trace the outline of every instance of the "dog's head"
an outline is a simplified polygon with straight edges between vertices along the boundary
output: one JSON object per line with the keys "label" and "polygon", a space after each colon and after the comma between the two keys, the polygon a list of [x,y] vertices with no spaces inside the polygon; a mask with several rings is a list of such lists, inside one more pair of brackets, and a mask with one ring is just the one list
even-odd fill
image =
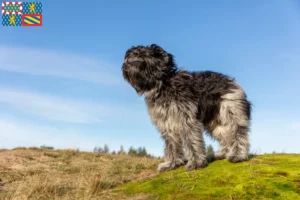
{"label": "dog's head", "polygon": [[138,46],[128,49],[125,55],[125,59],[122,67],[123,75],[124,79],[129,82],[136,91],[140,95],[156,87],[165,81],[175,73],[177,69],[173,56],[156,44],[153,44],[149,46]]}

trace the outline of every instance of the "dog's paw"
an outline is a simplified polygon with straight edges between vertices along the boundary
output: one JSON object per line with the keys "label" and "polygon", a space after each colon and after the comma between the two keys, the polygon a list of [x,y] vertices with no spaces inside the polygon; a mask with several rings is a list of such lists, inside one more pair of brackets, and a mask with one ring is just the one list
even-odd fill
{"label": "dog's paw", "polygon": [[225,155],[226,156],[224,152],[218,151],[220,152],[215,152],[213,156],[213,159],[216,160],[220,160],[225,159]]}
{"label": "dog's paw", "polygon": [[197,169],[201,168],[205,168],[208,164],[207,160],[199,160],[195,161],[188,161],[187,165],[185,166],[185,170],[188,171],[196,170]]}
{"label": "dog's paw", "polygon": [[184,165],[184,161],[178,158],[179,159],[177,159],[173,162],[165,162],[158,165],[157,171],[160,172],[172,170],[180,166]]}
{"label": "dog's paw", "polygon": [[248,160],[248,155],[237,155],[231,154],[227,156],[226,159],[230,162],[234,163],[246,161]]}
{"label": "dog's paw", "polygon": [[161,172],[171,170],[175,168],[175,164],[174,164],[171,162],[166,162],[159,164],[157,170],[159,172]]}

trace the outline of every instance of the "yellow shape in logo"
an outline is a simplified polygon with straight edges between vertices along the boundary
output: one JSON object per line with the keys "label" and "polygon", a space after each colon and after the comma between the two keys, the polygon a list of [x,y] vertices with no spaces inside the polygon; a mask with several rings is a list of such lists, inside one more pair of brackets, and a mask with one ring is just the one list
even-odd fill
{"label": "yellow shape in logo", "polygon": [[35,8],[35,3],[31,3],[33,4],[30,4],[29,11],[30,9],[30,13],[36,13]]}
{"label": "yellow shape in logo", "polygon": [[10,15],[9,22],[11,26],[13,23],[15,27],[16,25],[16,19],[14,15],[12,15],[11,17]]}

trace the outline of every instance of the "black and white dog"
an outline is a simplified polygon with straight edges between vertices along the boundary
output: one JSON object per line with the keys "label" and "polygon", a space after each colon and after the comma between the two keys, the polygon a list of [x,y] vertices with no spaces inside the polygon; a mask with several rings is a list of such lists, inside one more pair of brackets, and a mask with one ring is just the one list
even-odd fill
{"label": "black and white dog", "polygon": [[242,88],[236,83],[234,79],[222,74],[210,71],[196,72],[191,72],[178,69],[172,54],[168,53],[158,45],[153,44],[149,46],[140,46],[132,47],[126,52],[125,59],[122,69],[125,80],[129,82],[139,95],[145,95],[145,99],[151,119],[164,138],[165,144],[165,162],[158,165],[158,171],[171,170],[183,164],[187,159],[186,170],[192,170],[205,167],[207,164],[205,147],[203,133],[205,131],[220,143],[220,151],[215,153],[215,159],[223,159],[225,158],[231,162],[240,162],[248,159],[249,147],[248,133],[250,124],[251,112],[251,104],[247,99],[246,95]]}

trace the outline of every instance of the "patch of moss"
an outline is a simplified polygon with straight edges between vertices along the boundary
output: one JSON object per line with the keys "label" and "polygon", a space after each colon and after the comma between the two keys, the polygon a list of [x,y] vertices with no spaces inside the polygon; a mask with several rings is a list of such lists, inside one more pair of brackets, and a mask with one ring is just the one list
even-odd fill
{"label": "patch of moss", "polygon": [[299,192],[300,194],[300,155],[295,154],[291,155],[285,154],[273,154],[269,155],[264,155],[256,156],[246,162],[238,163],[231,163],[225,160],[213,162],[206,168],[190,172],[185,172],[184,167],[168,172],[164,172],[159,174],[151,180],[146,180],[128,183],[116,188],[115,193],[129,197],[141,194],[146,194],[146,196],[154,196],[158,199],[182,199],[186,200],[191,199],[294,199],[292,200],[300,199]]}

